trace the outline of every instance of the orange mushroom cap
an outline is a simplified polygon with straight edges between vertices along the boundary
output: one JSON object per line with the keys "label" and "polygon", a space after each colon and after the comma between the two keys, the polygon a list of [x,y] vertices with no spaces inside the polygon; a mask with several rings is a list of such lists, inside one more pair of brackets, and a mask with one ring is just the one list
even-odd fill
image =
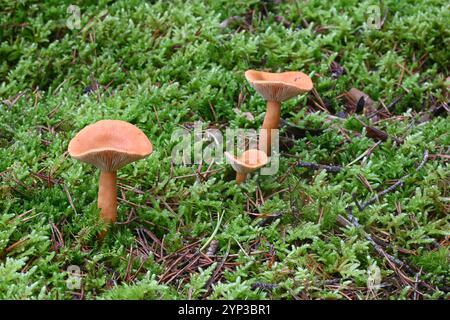
{"label": "orange mushroom cap", "polygon": [[268,158],[265,152],[261,150],[251,149],[244,152],[238,157],[234,156],[228,152],[224,153],[230,162],[234,170],[239,173],[249,173],[258,169],[262,167],[268,163]]}
{"label": "orange mushroom cap", "polygon": [[118,120],[101,120],[84,128],[70,141],[68,149],[70,155],[74,158],[84,162],[92,164],[102,171],[112,172],[117,170],[127,164],[143,158],[151,154],[153,150],[152,144],[143,132],[135,126],[127,122]]}
{"label": "orange mushroom cap", "polygon": [[292,72],[272,73],[253,70],[249,70],[244,73],[246,78],[254,89],[267,101],[276,101],[280,102],[287,100],[305,92],[312,90],[313,86],[311,78],[303,72]]}

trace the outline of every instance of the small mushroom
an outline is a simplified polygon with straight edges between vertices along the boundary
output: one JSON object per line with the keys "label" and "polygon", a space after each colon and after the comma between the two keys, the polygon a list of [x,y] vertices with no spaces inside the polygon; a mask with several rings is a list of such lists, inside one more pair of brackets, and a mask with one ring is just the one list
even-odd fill
{"label": "small mushroom", "polygon": [[268,158],[265,152],[260,150],[255,149],[251,149],[242,153],[241,156],[237,157],[234,156],[228,152],[225,152],[225,155],[230,162],[232,167],[236,172],[236,183],[239,184],[245,181],[247,174],[252,172],[262,167],[268,163]]}
{"label": "small mushroom", "polygon": [[130,163],[143,158],[151,154],[153,150],[152,144],[143,132],[135,126],[127,122],[118,120],[101,120],[82,129],[70,142],[68,148],[69,154],[74,158],[93,165],[101,171],[99,180],[98,207],[101,211],[101,218],[107,223],[116,221],[117,215],[117,197],[116,176],[117,170]]}
{"label": "small mushroom", "polygon": [[302,93],[312,90],[313,86],[311,78],[303,72],[291,72],[273,73],[251,70],[245,71],[245,76],[251,85],[267,102],[267,108],[262,128],[263,129],[260,138],[259,149],[265,151],[269,157],[271,154],[271,129],[278,129],[280,120],[281,102],[292,98]]}

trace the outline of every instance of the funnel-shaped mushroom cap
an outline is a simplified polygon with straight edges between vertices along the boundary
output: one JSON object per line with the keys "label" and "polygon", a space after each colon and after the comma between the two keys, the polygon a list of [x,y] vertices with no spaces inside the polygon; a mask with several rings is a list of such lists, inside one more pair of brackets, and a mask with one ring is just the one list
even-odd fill
{"label": "funnel-shaped mushroom cap", "polygon": [[228,152],[224,153],[227,158],[230,162],[234,170],[239,173],[249,173],[258,169],[262,167],[268,163],[268,158],[265,152],[260,150],[255,149],[251,149],[242,153],[242,155],[238,157],[234,156]]}
{"label": "funnel-shaped mushroom cap", "polygon": [[251,70],[249,70],[244,73],[246,78],[254,89],[267,101],[276,101],[280,102],[287,100],[305,92],[312,90],[313,86],[311,78],[303,72],[293,72],[273,73]]}
{"label": "funnel-shaped mushroom cap", "polygon": [[153,150],[152,144],[143,132],[135,126],[127,122],[118,120],[102,120],[84,128],[70,141],[68,149],[70,155],[74,158],[84,162],[92,164],[102,171],[116,171],[125,165],[132,162],[143,158],[151,154]]}

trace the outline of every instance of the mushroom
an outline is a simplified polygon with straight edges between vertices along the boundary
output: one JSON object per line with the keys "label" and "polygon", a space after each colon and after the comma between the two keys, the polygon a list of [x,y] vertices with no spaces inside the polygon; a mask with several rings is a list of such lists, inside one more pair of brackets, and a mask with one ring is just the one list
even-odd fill
{"label": "mushroom", "polygon": [[252,172],[262,167],[268,163],[268,158],[265,152],[260,150],[255,149],[251,149],[242,153],[238,158],[227,152],[224,153],[228,160],[230,161],[231,165],[236,172],[236,183],[239,184],[245,181],[247,174]]}
{"label": "mushroom", "polygon": [[135,126],[127,122],[118,120],[101,120],[82,129],[70,142],[68,147],[68,151],[71,156],[76,159],[93,165],[101,171],[99,180],[98,207],[101,211],[101,218],[107,223],[116,221],[117,217],[117,199],[116,180],[117,170],[130,163],[143,158],[151,154],[153,150],[152,144],[143,132]]}
{"label": "mushroom", "polygon": [[267,130],[262,130],[260,138],[259,149],[265,151],[269,157],[271,154],[271,129],[278,129],[280,120],[281,102],[292,98],[302,93],[312,90],[313,86],[311,78],[303,72],[292,72],[272,73],[253,70],[249,70],[244,73],[251,86],[267,101],[267,108],[262,128]]}

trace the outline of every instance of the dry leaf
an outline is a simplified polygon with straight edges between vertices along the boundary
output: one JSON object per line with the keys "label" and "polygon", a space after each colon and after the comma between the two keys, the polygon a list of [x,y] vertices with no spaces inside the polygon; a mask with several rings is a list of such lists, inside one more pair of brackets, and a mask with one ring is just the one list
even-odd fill
{"label": "dry leaf", "polygon": [[377,140],[386,141],[388,137],[388,134],[385,132],[374,127],[366,126],[365,127],[367,134],[367,136],[373,139]]}
{"label": "dry leaf", "polygon": [[346,109],[347,113],[352,114],[358,112],[364,111],[364,114],[367,116],[371,114],[375,111],[374,105],[374,101],[365,93],[353,87],[351,90],[343,94],[343,95],[346,100],[347,104],[346,103],[347,108]]}

